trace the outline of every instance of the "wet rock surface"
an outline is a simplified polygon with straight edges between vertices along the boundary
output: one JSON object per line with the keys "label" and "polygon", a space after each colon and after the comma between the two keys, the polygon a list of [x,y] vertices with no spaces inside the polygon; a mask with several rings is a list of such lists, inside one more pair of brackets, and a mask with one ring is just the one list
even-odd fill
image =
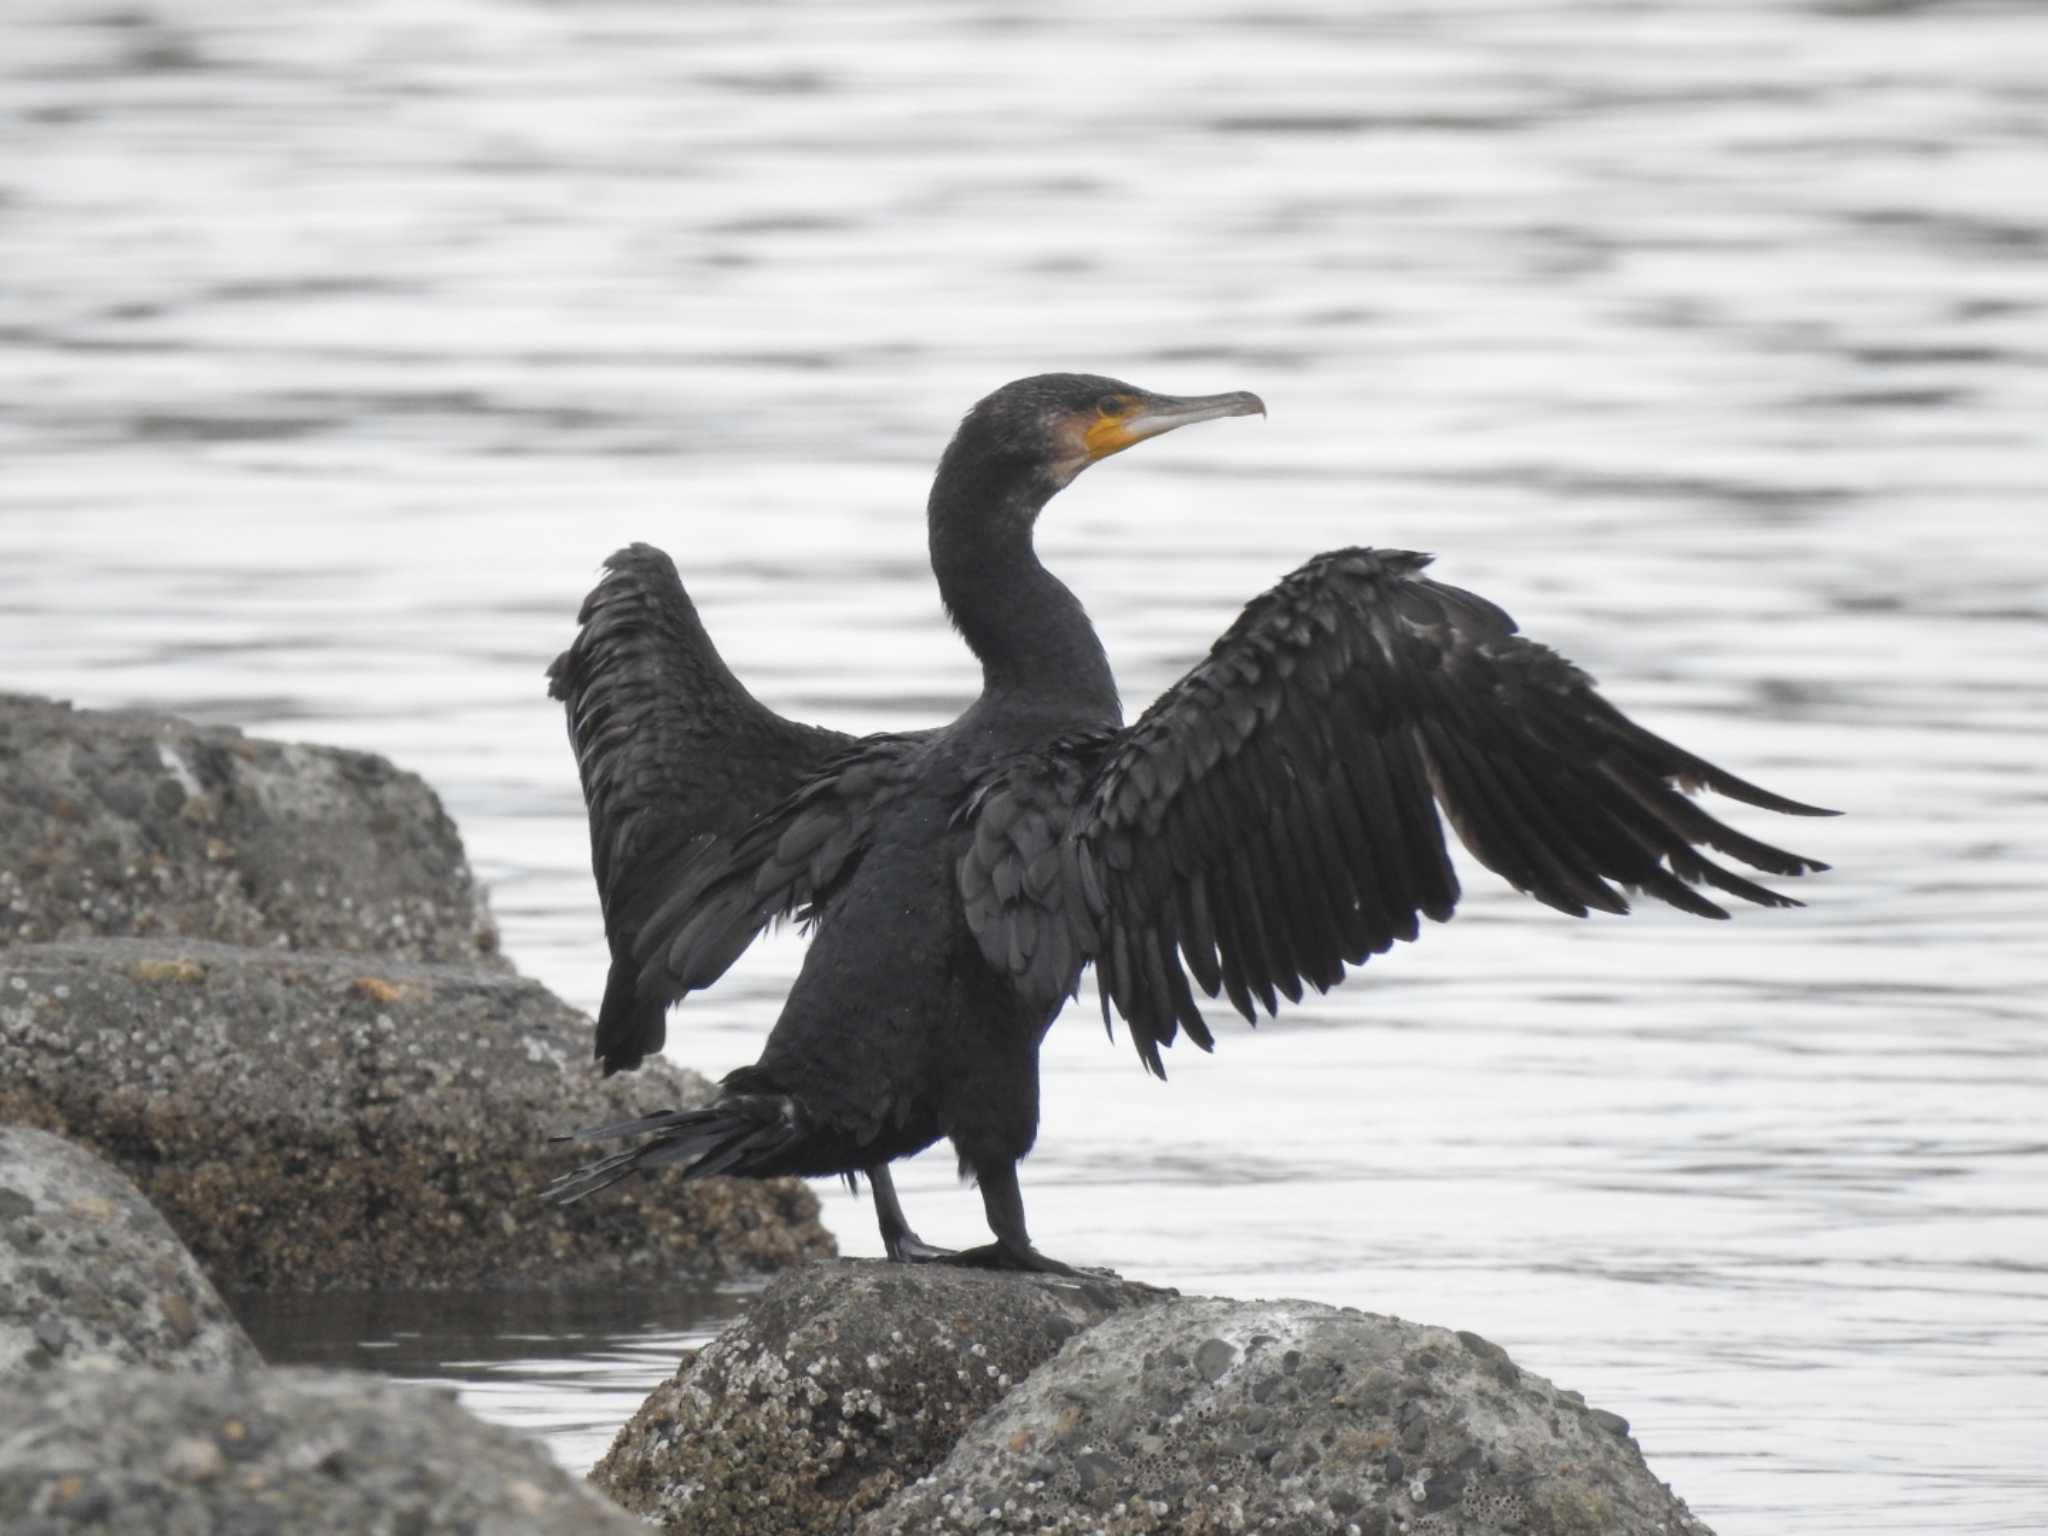
{"label": "wet rock surface", "polygon": [[428,785],[375,754],[247,738],[231,728],[202,726],[157,713],[85,711],[44,699],[0,692],[0,945],[109,935],[176,935],[258,946],[390,954],[431,961],[469,960],[497,964],[497,938],[453,823]]}
{"label": "wet rock surface", "polygon": [[955,1531],[1207,1536],[1241,1532],[1375,1536],[1707,1536],[1707,1530],[1646,1467],[1624,1421],[1516,1367],[1503,1350],[1476,1336],[1313,1303],[1187,1299],[1114,1317],[1068,1345],[966,1433],[930,1476],[863,1521],[858,1536]]}
{"label": "wet rock surface", "polygon": [[444,1393],[362,1377],[291,1372],[204,1376],[143,1373],[68,1376],[37,1392],[0,1387],[0,1529],[12,1536],[99,1536],[103,1533],[175,1533],[179,1536],[360,1536],[468,1532],[480,1536],[623,1536],[646,1529],[552,1465],[530,1440],[475,1420]]}
{"label": "wet rock surface", "polygon": [[1168,1293],[1112,1281],[1009,1275],[867,1261],[842,1261],[808,1267],[773,1281],[748,1312],[653,1393],[591,1475],[594,1482],[628,1508],[691,1536],[811,1536],[851,1531],[857,1519],[938,1464],[962,1432],[1073,1336],[1126,1308],[1157,1306]]}
{"label": "wet rock surface", "polygon": [[798,1181],[635,1179],[567,1209],[540,1205],[537,1190],[590,1151],[548,1145],[549,1135],[615,1118],[704,1101],[706,1080],[661,1062],[604,1081],[589,1063],[589,1021],[536,984],[496,970],[164,940],[106,940],[0,948],[0,1121],[41,1126],[89,1145],[129,1174],[222,1288],[569,1287],[615,1278],[639,1283],[770,1268],[832,1252],[813,1193]]}
{"label": "wet rock surface", "polygon": [[144,1368],[221,1371],[260,1364],[254,1348],[176,1235],[127,1178],[87,1151],[55,1136],[22,1127],[0,1125],[0,1383],[28,1384],[57,1370]]}

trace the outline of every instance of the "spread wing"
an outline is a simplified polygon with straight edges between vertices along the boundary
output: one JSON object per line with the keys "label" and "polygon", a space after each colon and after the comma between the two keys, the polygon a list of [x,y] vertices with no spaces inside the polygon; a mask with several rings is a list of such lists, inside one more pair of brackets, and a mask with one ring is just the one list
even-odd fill
{"label": "spread wing", "polygon": [[1707,849],[1767,873],[1791,877],[1826,867],[1727,827],[1687,796],[1704,786],[1751,805],[1796,815],[1830,814],[1771,794],[1640,728],[1603,699],[1583,671],[1518,633],[1510,616],[1482,597],[1425,578],[1423,554],[1352,549],[1319,555],[1254,601],[1196,667],[1115,738],[1071,738],[1002,767],[977,794],[977,835],[959,869],[963,902],[984,956],[1048,999],[1073,990],[1088,960],[1151,1071],[1182,1027],[1204,1049],[1214,1043],[1189,986],[1228,999],[1247,1019],[1340,981],[1345,969],[1418,934],[1420,917],[1447,921],[1460,897],[1436,807],[1475,857],[1519,889],[1571,915],[1629,910],[1622,889],[1644,892],[1700,917],[1727,916],[1698,886],[1767,906],[1798,905],[1708,857]]}
{"label": "spread wing", "polygon": [[794,793],[762,813],[737,838],[713,841],[693,859],[685,876],[641,926],[635,948],[640,994],[673,999],[717,981],[764,927],[779,918],[815,919],[872,844],[882,811],[895,799],[918,788],[919,745],[930,732],[863,737],[815,771]]}
{"label": "spread wing", "polygon": [[612,555],[579,615],[580,633],[548,670],[550,696],[563,702],[588,809],[593,867],[613,959],[597,1029],[596,1054],[608,1072],[635,1067],[664,1042],[666,1008],[675,995],[640,989],[637,953],[652,915],[669,909],[691,863],[709,847],[738,838],[761,816],[854,742],[849,735],[788,721],[756,701],[725,666],[703,627],[668,555],[637,543]]}

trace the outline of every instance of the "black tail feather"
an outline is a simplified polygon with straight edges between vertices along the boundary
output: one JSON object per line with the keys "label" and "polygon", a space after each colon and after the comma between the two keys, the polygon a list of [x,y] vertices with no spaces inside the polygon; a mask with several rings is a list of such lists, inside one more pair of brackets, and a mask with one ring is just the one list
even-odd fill
{"label": "black tail feather", "polygon": [[706,1108],[668,1112],[612,1123],[552,1138],[557,1141],[609,1140],[648,1133],[648,1140],[565,1173],[542,1191],[541,1199],[554,1204],[572,1203],[611,1186],[636,1171],[680,1164],[685,1179],[727,1174],[762,1178],[796,1170],[794,1155],[807,1134],[801,1104],[787,1095],[747,1095],[722,1099]]}

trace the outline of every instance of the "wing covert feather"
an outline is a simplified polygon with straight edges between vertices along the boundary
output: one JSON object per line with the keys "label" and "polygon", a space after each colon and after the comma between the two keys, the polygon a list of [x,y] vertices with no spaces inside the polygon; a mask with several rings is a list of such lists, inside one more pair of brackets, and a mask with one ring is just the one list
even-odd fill
{"label": "wing covert feather", "polygon": [[854,741],[845,752],[818,768],[794,793],[759,815],[745,832],[732,839],[715,839],[693,857],[682,877],[640,925],[633,950],[640,994],[674,999],[715,982],[765,927],[781,918],[814,919],[871,844],[882,812],[891,802],[919,786],[917,746],[927,733],[874,735]]}

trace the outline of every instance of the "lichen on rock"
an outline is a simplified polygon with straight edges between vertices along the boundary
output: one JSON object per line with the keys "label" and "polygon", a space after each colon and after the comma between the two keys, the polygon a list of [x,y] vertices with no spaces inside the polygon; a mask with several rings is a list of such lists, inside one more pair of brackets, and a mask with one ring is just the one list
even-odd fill
{"label": "lichen on rock", "polygon": [[257,1352],[183,1245],[130,1181],[89,1152],[58,1137],[23,1127],[0,1124],[0,1382],[43,1379],[57,1371],[153,1368],[219,1372],[259,1364]]}
{"label": "lichen on rock", "polygon": [[529,1439],[476,1420],[444,1392],[353,1375],[268,1371],[206,1375],[136,1371],[113,1375],[71,1375],[29,1392],[0,1385],[0,1530],[18,1536],[108,1536],[114,1533],[210,1533],[214,1536],[358,1536],[469,1532],[479,1536],[631,1536],[645,1528],[551,1464]]}

